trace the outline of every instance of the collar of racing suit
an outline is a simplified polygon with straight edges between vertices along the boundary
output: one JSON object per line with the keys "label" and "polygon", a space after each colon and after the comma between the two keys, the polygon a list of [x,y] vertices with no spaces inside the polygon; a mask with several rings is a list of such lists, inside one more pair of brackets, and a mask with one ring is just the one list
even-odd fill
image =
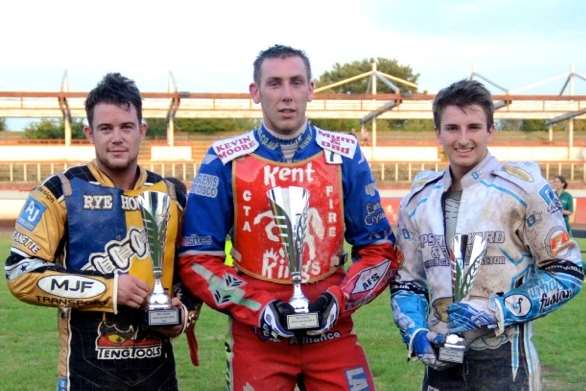
{"label": "collar of racing suit", "polygon": [[[255,130],[256,137],[260,144],[262,146],[274,152],[278,152],[281,156],[280,149],[281,145],[286,144],[297,144],[297,150],[295,154],[298,154],[309,146],[315,133],[315,129],[311,123],[307,120],[304,130],[300,132],[298,136],[291,139],[283,139],[275,136],[274,133],[269,131],[264,124],[259,127]],[[283,156],[280,157],[284,160]]]}
{"label": "collar of racing suit", "polygon": [[[107,174],[100,170],[97,164],[95,159],[88,163],[87,165],[90,171],[99,183],[101,185],[111,187],[116,187],[111,178]],[[140,189],[144,186],[147,176],[147,171],[140,166],[137,166],[138,173],[138,177],[133,186],[130,190]]]}
{"label": "collar of racing suit", "polygon": [[[463,189],[472,185],[479,180],[486,178],[495,170],[500,166],[499,161],[493,156],[489,152],[476,166],[463,176],[460,182]],[[443,191],[446,192],[450,187],[452,183],[452,176],[448,167],[444,172],[442,180],[443,186]]]}

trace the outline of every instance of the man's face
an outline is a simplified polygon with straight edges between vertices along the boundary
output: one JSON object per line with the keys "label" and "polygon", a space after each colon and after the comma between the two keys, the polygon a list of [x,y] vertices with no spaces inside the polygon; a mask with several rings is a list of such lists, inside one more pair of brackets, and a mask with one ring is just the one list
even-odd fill
{"label": "man's face", "polygon": [[93,122],[89,127],[84,129],[85,134],[95,146],[97,164],[107,173],[118,175],[136,170],[136,166],[140,143],[146,133],[147,125],[139,123],[136,109],[132,104],[119,106],[115,104],[99,103],[94,107]]}
{"label": "man's face", "polygon": [[446,106],[441,116],[440,123],[440,128],[436,130],[438,143],[442,145],[448,158],[451,170],[456,179],[459,179],[480,162],[487,155],[487,146],[494,132],[494,127],[487,128],[487,120],[484,110],[478,105],[474,104],[468,106],[460,107],[453,105]]}
{"label": "man's face", "polygon": [[249,89],[254,102],[261,104],[265,124],[272,130],[278,133],[286,135],[294,132],[302,126],[306,118],[305,114],[307,102],[312,101],[314,84],[307,79],[307,70],[301,57],[294,56],[285,58],[269,58],[264,60],[261,65],[261,76],[259,85],[252,83]]}

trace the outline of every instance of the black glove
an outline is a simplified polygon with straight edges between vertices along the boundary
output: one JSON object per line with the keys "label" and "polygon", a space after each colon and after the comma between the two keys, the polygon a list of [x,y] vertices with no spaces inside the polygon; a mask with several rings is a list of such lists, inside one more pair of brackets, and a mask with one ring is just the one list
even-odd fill
{"label": "black glove", "polygon": [[335,297],[330,292],[323,292],[316,300],[309,304],[309,312],[318,312],[319,328],[307,331],[307,335],[320,335],[332,328],[338,319],[339,313],[339,305]]}
{"label": "black glove", "polygon": [[290,338],[294,336],[293,332],[287,329],[286,324],[287,315],[293,314],[295,309],[289,304],[278,299],[267,304],[261,316],[260,323],[260,329],[263,337],[272,340],[277,341],[281,338]]}

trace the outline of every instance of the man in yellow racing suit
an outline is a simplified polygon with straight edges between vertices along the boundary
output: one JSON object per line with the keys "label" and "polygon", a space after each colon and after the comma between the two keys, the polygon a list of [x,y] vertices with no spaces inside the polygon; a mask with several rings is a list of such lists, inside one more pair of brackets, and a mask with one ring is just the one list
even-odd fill
{"label": "man in yellow racing suit", "polygon": [[162,265],[162,285],[169,291],[173,291],[175,245],[185,199],[185,193],[176,191],[174,185],[157,174],[145,170],[137,165],[138,147],[146,131],[141,115],[141,97],[133,82],[118,74],[108,74],[88,96],[86,106],[90,126],[84,130],[96,147],[96,160],[86,165],[74,167],[50,177],[30,193],[16,223],[10,254],[6,262],[6,275],[10,291],[19,299],[31,304],[58,307],[60,348],[58,390],[80,389],[175,390],[177,386],[173,353],[169,338],[182,333],[188,319],[186,307],[175,297],[172,304],[181,309],[180,325],[152,328],[146,327],[144,305],[153,284],[153,265],[146,242],[138,197],[145,191],[166,192],[171,198]]}

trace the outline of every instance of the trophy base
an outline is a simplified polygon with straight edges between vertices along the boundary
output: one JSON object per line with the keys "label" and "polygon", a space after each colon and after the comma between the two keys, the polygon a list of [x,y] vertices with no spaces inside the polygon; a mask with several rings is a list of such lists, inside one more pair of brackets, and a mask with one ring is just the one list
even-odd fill
{"label": "trophy base", "polygon": [[318,328],[319,326],[319,320],[317,312],[310,312],[306,313],[302,313],[287,315],[287,328],[290,330],[300,330]]}
{"label": "trophy base", "polygon": [[163,326],[174,326],[180,324],[181,321],[180,316],[180,312],[178,308],[171,308],[167,309],[157,309],[147,310],[147,324],[152,327]]}
{"label": "trophy base", "polygon": [[460,364],[464,362],[465,343],[464,339],[456,335],[452,334],[447,336],[446,342],[443,346],[439,348],[439,352],[438,359],[441,361],[455,363]]}

